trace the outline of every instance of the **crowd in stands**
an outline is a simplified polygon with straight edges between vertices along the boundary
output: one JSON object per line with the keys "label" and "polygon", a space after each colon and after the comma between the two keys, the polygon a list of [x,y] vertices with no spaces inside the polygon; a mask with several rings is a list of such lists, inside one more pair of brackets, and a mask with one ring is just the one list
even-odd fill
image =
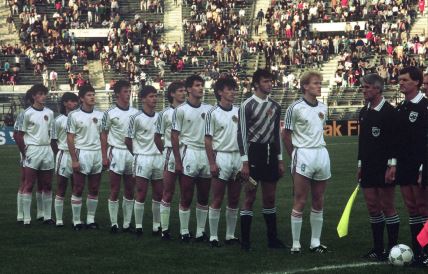
{"label": "crowd in stands", "polygon": [[410,1],[404,1],[400,4],[396,1],[391,1],[390,6],[387,2],[369,5],[364,7],[364,10],[368,9],[369,13],[363,12],[363,16],[368,19],[367,23],[364,27],[364,31],[359,30],[348,33],[341,37],[336,37],[343,46],[343,50],[339,52],[341,57],[338,65],[338,69],[335,75],[333,84],[337,87],[352,87],[360,85],[360,77],[369,72],[377,72],[385,81],[385,83],[393,85],[398,83],[398,73],[400,69],[406,66],[416,66],[426,69],[426,62],[428,55],[428,40],[423,34],[412,37],[410,35],[411,26],[417,16],[418,8],[421,13],[421,9],[416,5],[410,6]]}
{"label": "crowd in stands", "polygon": [[[224,66],[244,86],[248,80],[241,77],[247,65],[242,60],[254,56],[264,56],[266,66],[274,73],[274,85],[293,90],[300,86],[297,80],[299,68],[319,68],[334,55],[340,54],[338,69],[333,81],[336,86],[341,87],[358,85],[360,77],[369,70],[379,72],[389,83],[395,84],[399,67],[413,64],[422,65],[428,53],[428,39],[423,35],[410,38],[410,28],[421,8],[417,0],[399,0],[369,1],[365,0],[313,1],[272,0],[271,5],[266,11],[255,11],[254,18],[245,8],[253,3],[245,0],[183,0],[183,8],[190,10],[190,16],[183,20],[184,30],[190,39],[185,45],[164,43],[160,38],[164,27],[162,21],[149,22],[137,13],[129,22],[120,13],[120,3],[116,0],[52,0],[18,1],[6,0],[10,7],[11,13],[19,17],[19,36],[22,43],[21,53],[26,55],[35,75],[42,75],[43,79],[50,82],[50,64],[61,59],[68,74],[68,82],[74,89],[85,80],[88,60],[101,60],[103,69],[123,73],[131,83],[142,85],[155,80],[163,87],[165,72],[179,73],[189,67],[200,68],[201,74],[209,82],[218,78]],[[91,27],[109,28],[106,42],[81,42],[70,29]],[[342,22],[346,24],[344,32],[331,35],[310,28],[310,22]],[[19,79],[19,66],[1,63],[2,83],[15,84]],[[140,0],[140,11],[163,14],[164,10],[164,0]],[[266,30],[269,39],[251,38],[257,36],[262,28]],[[55,9],[53,15],[49,18],[46,5]],[[349,22],[362,20],[368,23],[354,26]],[[149,75],[148,71],[156,71],[155,75]],[[375,65],[368,60],[378,60]],[[11,71],[11,66],[18,72]],[[380,55],[373,59],[373,55]]]}
{"label": "crowd in stands", "polygon": [[[163,30],[163,24],[159,22],[147,22],[138,14],[130,21],[122,20],[119,10],[119,2],[115,0],[102,0],[94,2],[85,0],[39,1],[13,1],[8,2],[12,14],[19,17],[20,27],[18,31],[21,42],[25,47],[25,53],[28,57],[34,70],[34,75],[43,75],[44,79],[49,75],[50,65],[56,60],[62,61],[65,69],[68,73],[68,83],[74,87],[79,85],[84,77],[80,71],[87,72],[87,65],[88,59],[102,59],[105,68],[118,70],[131,74],[135,74],[135,68],[143,55],[150,55],[157,44],[157,38]],[[98,42],[92,43],[79,41],[72,29],[87,28],[98,28],[96,27],[108,28],[107,42]],[[163,1],[146,1],[142,0],[141,9],[156,12],[163,11]],[[47,12],[46,5],[54,8],[54,14]]]}

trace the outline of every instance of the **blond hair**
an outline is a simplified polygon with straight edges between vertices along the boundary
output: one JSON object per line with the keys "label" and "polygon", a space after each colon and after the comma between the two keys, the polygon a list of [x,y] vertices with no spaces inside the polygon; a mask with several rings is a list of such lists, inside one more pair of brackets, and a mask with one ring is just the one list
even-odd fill
{"label": "blond hair", "polygon": [[301,90],[304,94],[305,91],[304,86],[305,85],[309,84],[312,78],[316,78],[320,80],[320,81],[324,80],[320,72],[310,70],[308,71],[303,72],[300,78],[300,84]]}

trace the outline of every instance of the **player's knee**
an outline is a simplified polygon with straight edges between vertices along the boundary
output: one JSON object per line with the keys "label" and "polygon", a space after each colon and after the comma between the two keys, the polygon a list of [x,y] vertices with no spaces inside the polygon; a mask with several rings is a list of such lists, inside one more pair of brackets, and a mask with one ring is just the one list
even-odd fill
{"label": "player's knee", "polygon": [[99,191],[95,189],[91,189],[89,190],[88,191],[88,195],[93,196],[98,196]]}
{"label": "player's knee", "polygon": [[180,203],[180,208],[183,209],[189,209],[190,207],[191,201],[185,200],[181,200]]}
{"label": "player's knee", "polygon": [[204,205],[208,205],[208,197],[198,197],[197,201],[198,203],[198,204],[202,205],[206,206]]}
{"label": "player's knee", "polygon": [[312,200],[312,207],[316,210],[322,210],[324,202],[324,201],[323,197],[316,197],[316,198]]}
{"label": "player's knee", "polygon": [[302,212],[304,208],[306,203],[306,199],[295,199],[294,202],[293,209],[295,209],[297,211]]}
{"label": "player's knee", "polygon": [[110,199],[112,201],[116,201],[118,200],[118,196],[119,192],[115,192],[111,191],[110,196],[109,200]]}
{"label": "player's knee", "polygon": [[221,206],[222,200],[220,199],[213,199],[211,202],[211,203],[210,207],[216,209],[220,208]]}
{"label": "player's knee", "polygon": [[239,199],[234,200],[236,199],[232,200],[229,200],[228,205],[229,208],[237,208],[239,203]]}

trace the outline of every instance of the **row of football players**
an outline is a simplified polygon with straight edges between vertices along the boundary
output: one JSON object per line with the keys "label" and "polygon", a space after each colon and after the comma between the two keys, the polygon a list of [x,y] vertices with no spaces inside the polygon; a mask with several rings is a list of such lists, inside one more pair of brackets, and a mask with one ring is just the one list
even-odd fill
{"label": "row of football players", "polygon": [[[109,169],[110,193],[108,204],[111,222],[111,232],[116,233],[119,229],[118,218],[120,185],[122,181],[124,186],[122,203],[124,231],[131,231],[132,212],[135,219],[135,234],[143,234],[143,216],[148,185],[152,185],[153,234],[162,234],[163,239],[171,239],[169,228],[170,208],[177,178],[180,186],[179,218],[181,240],[187,242],[193,238],[189,230],[190,209],[195,187],[197,192],[195,241],[206,241],[209,237],[205,233],[206,219],[209,218],[210,235],[209,240],[212,246],[220,246],[217,233],[221,206],[227,188],[226,227],[225,243],[239,243],[235,235],[241,186],[238,176],[251,185],[248,181],[259,182],[263,196],[263,213],[267,228],[268,247],[281,248],[286,246],[277,238],[275,197],[277,180],[284,174],[280,132],[281,106],[268,96],[272,88],[272,76],[267,70],[257,70],[253,76],[254,95],[242,103],[240,110],[233,106],[238,84],[230,77],[222,77],[215,83],[214,92],[219,104],[213,106],[202,103],[204,81],[200,76],[192,75],[183,82],[173,82],[169,87],[166,95],[171,105],[159,113],[154,112],[159,95],[153,86],[145,86],[139,94],[144,108],[140,111],[130,107],[131,93],[129,83],[119,80],[115,86],[116,105],[103,113],[95,109],[95,91],[89,84],[79,89],[79,98],[71,93],[64,93],[61,102],[61,115],[54,120],[53,112],[44,106],[48,90],[42,85],[35,85],[28,92],[32,106],[26,109],[18,118],[15,127],[15,138],[22,155],[23,171],[23,180],[18,193],[18,221],[23,221],[24,225],[30,225],[31,191],[36,178],[41,186],[41,213],[46,224],[55,223],[51,217],[52,194],[51,187],[54,152],[56,156],[57,189],[55,199],[56,226],[63,226],[62,214],[65,191],[68,182],[73,176],[71,200],[74,230],[81,230],[83,226],[81,219],[82,195],[86,179],[88,187],[86,227],[95,229],[99,227],[95,219],[102,168]],[[320,242],[323,219],[323,196],[327,181],[330,177],[330,163],[323,136],[323,127],[327,114],[326,106],[315,99],[320,95],[321,77],[317,72],[307,72],[302,77],[301,82],[305,90],[304,97],[290,106],[285,117],[285,128],[284,141],[286,150],[293,158],[295,197],[291,217],[293,240],[292,252],[300,252],[300,235],[303,209],[308,192],[312,191],[311,229],[312,233],[310,250],[321,253],[328,251]],[[245,197],[241,211],[241,247],[245,250],[250,250],[250,232],[257,187],[245,189]],[[212,192],[211,202],[208,206],[210,188]],[[292,135],[296,131],[303,133]]]}

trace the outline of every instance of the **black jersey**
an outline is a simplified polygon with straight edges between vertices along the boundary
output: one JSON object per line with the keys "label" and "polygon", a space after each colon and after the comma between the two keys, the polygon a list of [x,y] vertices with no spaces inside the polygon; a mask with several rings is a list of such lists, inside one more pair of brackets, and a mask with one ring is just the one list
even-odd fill
{"label": "black jersey", "polygon": [[383,99],[375,109],[371,109],[367,106],[362,108],[359,115],[359,122],[360,128],[358,152],[358,160],[361,161],[361,165],[362,179],[380,181],[375,184],[384,183],[384,179],[385,173],[389,159],[393,157],[394,143],[395,134],[394,125],[396,122],[396,111],[393,106]]}
{"label": "black jersey", "polygon": [[[426,98],[420,93],[411,101],[402,101],[397,107],[397,142],[395,151],[397,160],[397,173],[415,173],[423,163],[425,171],[427,169],[426,162],[428,122],[428,99]],[[414,184],[417,182],[408,182]]]}

